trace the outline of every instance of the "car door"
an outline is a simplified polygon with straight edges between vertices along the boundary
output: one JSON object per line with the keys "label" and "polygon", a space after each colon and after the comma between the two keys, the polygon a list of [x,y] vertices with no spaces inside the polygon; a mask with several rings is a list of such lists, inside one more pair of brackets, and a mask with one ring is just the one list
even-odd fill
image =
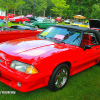
{"label": "car door", "polygon": [[[89,36],[90,34],[92,38],[91,41],[90,48],[86,49],[84,49],[85,45],[84,47],[80,47],[79,50],[79,52],[78,59],[79,57],[78,61],[77,70],[80,71],[81,71],[94,65],[97,64],[100,59],[100,47],[99,42],[97,38],[94,33],[88,33]],[[88,45],[87,43],[86,45]]]}
{"label": "car door", "polygon": [[47,20],[45,19],[40,23],[39,24],[40,28],[47,28]]}
{"label": "car door", "polygon": [[1,35],[2,33],[2,37],[0,38],[3,38],[2,42],[15,39],[22,38],[23,38],[23,33],[21,34],[19,30],[4,30],[6,31],[2,31]]}

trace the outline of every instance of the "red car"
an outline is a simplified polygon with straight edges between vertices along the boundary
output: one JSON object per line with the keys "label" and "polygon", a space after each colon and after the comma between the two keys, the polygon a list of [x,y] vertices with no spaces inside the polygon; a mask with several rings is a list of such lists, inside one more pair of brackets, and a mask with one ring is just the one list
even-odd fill
{"label": "red car", "polygon": [[31,20],[24,16],[17,16],[13,18],[9,18],[9,21],[12,22],[19,23],[20,24],[24,22],[22,21],[29,21]]}
{"label": "red car", "polygon": [[89,24],[90,28],[96,30],[100,32],[100,19],[89,19]]}
{"label": "red car", "polygon": [[0,42],[9,41],[7,40],[12,40],[20,38],[31,37],[35,36],[41,32],[42,31],[44,30],[40,29],[37,29],[29,27],[23,26],[12,26],[10,27],[5,27],[3,31],[1,28],[0,33]]}
{"label": "red car", "polygon": [[12,18],[18,15],[9,13],[8,16],[8,18]]}
{"label": "red car", "polygon": [[12,18],[18,15],[9,13],[8,16],[0,16],[0,19],[5,20],[7,20],[7,18]]}
{"label": "red car", "polygon": [[58,17],[54,19],[56,20],[54,21],[59,22],[63,22],[65,20],[60,17]]}
{"label": "red car", "polygon": [[0,32],[0,42],[9,41],[7,40],[12,40],[20,38],[29,37],[35,36],[41,32],[42,31],[44,30],[40,29],[36,29],[31,27],[16,25],[17,26],[6,27],[6,23],[7,25],[6,21],[0,20],[0,27],[1,25]]}
{"label": "red car", "polygon": [[39,88],[47,86],[50,90],[55,91],[62,89],[66,84],[70,76],[82,71],[94,65],[99,63],[100,59],[100,37],[98,32],[94,30],[86,28],[79,27],[73,26],[55,25],[57,26],[52,26],[46,29],[36,36],[35,37],[31,37],[13,40],[5,42],[0,44],[0,81],[8,85],[13,88],[22,92],[27,92]]}

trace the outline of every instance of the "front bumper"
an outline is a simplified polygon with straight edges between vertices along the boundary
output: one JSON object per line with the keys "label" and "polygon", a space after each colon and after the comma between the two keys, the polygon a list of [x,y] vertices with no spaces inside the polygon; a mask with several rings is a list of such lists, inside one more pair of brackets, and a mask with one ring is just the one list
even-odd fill
{"label": "front bumper", "polygon": [[[42,87],[47,86],[49,78],[50,77],[43,77],[45,76],[41,77],[42,75],[40,77],[36,75],[33,75],[36,77],[29,77],[32,75],[26,75],[25,77],[23,74],[21,78],[21,76],[19,73],[15,73],[13,72],[9,69],[7,69],[4,65],[3,67],[0,63],[0,81],[13,88],[17,90],[22,92],[26,92],[37,89]],[[17,83],[20,82],[21,83],[21,87],[19,87]],[[27,80],[26,78],[27,76]]]}

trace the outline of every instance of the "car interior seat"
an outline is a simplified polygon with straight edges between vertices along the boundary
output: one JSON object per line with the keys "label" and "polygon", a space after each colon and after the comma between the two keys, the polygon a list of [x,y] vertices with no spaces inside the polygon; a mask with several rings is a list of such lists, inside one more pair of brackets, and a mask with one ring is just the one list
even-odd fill
{"label": "car interior seat", "polygon": [[91,35],[85,34],[84,33],[83,39],[81,43],[81,47],[84,47],[84,45],[94,45],[92,43],[92,39]]}

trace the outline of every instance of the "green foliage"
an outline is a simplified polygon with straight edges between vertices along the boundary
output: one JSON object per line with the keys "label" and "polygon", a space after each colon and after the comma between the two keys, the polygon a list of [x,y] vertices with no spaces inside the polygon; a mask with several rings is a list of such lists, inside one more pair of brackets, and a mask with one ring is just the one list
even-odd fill
{"label": "green foliage", "polygon": [[57,15],[61,16],[61,17],[65,15],[67,15],[67,13],[66,12],[70,5],[68,5],[67,6],[66,1],[62,0],[51,0],[54,5],[54,6],[51,10]]}
{"label": "green foliage", "polygon": [[24,0],[12,0],[13,2],[13,4],[11,4],[11,7],[16,9],[19,5],[25,4],[26,3],[22,1]]}
{"label": "green foliage", "polygon": [[42,11],[42,14],[45,9],[46,11],[47,5],[47,0],[36,0],[35,5],[35,10],[37,14],[41,13]]}
{"label": "green foliage", "polygon": [[95,18],[96,19],[100,19],[100,4],[97,4],[93,5],[93,6],[91,14],[91,18],[94,19]]}
{"label": "green foliage", "polygon": [[[88,19],[93,18],[99,18],[99,6],[100,0],[5,0],[0,0],[0,9],[5,10],[7,10],[7,14],[9,10],[9,13],[15,13],[13,12],[16,8],[16,14],[19,15],[22,13],[23,15],[32,14],[33,14],[33,11],[36,11],[34,12],[36,16],[43,16],[44,11],[46,11],[46,16],[54,16],[52,17],[60,16],[64,18],[70,18],[72,19],[74,15],[75,15],[79,14],[84,16]],[[35,10],[34,7],[34,1],[35,1]]]}
{"label": "green foliage", "polygon": [[71,5],[70,6],[70,7],[67,11],[68,14],[66,15],[71,18],[72,18],[72,16],[79,14],[84,16],[88,18],[90,18],[90,16],[93,5],[98,3],[99,2],[100,2],[99,0],[66,0],[67,4]]}
{"label": "green foliage", "polygon": [[8,10],[14,9],[18,7],[18,6],[23,4],[24,2],[21,0],[0,0],[0,8],[6,10],[7,10],[7,14],[8,14]]}

